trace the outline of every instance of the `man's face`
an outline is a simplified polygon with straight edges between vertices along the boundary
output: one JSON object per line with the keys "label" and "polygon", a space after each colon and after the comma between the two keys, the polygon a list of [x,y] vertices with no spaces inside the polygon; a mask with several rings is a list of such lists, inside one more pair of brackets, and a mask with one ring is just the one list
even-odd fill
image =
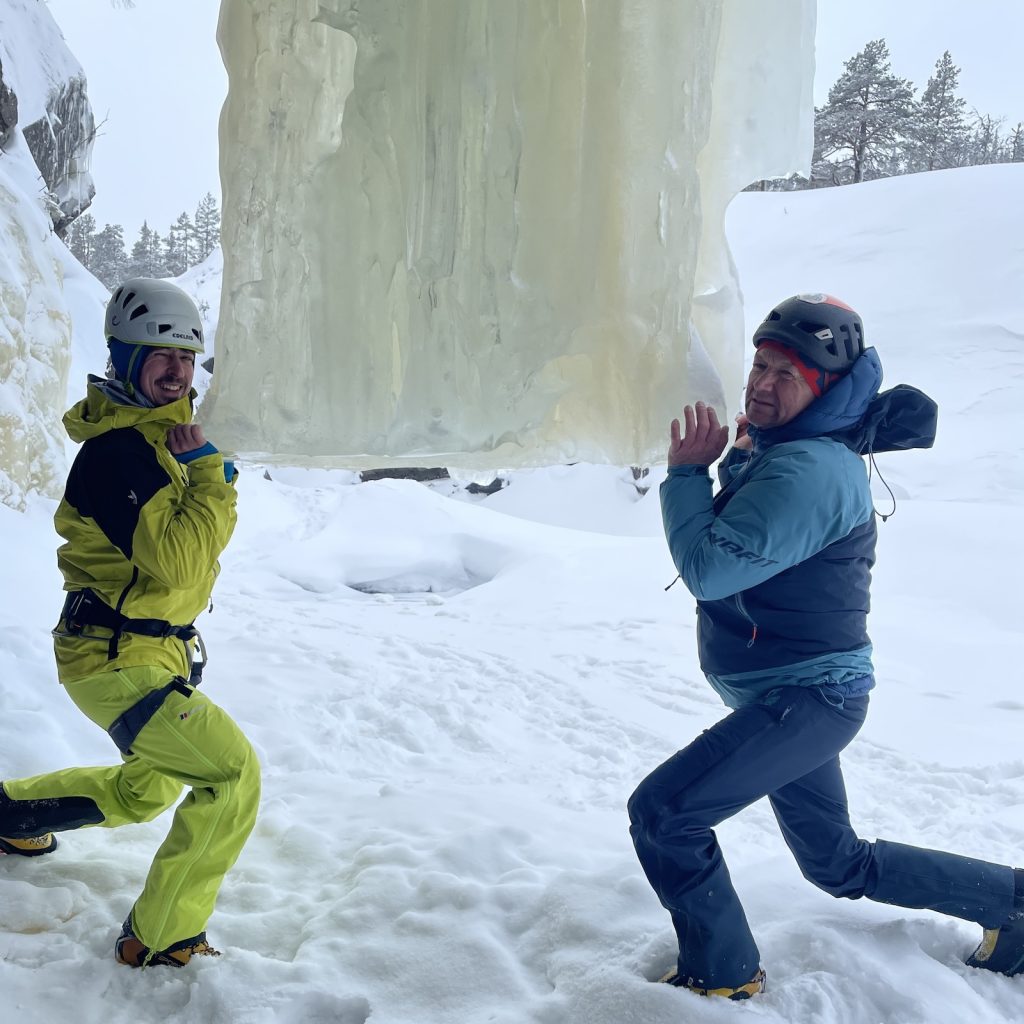
{"label": "man's face", "polygon": [[774,349],[762,346],[757,349],[747,383],[745,395],[745,413],[750,423],[759,428],[778,427],[792,420],[813,402],[815,397],[811,387],[786,355]]}
{"label": "man's face", "polygon": [[150,350],[142,366],[139,376],[139,387],[143,394],[157,407],[176,401],[188,394],[193,380],[195,355],[192,351],[175,348],[156,348]]}

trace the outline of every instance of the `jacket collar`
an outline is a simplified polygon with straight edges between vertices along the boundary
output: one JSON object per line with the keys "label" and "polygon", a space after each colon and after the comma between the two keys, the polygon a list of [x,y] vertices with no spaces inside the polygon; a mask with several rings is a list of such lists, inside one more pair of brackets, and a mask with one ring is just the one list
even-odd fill
{"label": "jacket collar", "polygon": [[164,431],[172,426],[191,422],[196,391],[192,388],[188,395],[168,404],[159,406],[143,405],[133,396],[128,395],[120,381],[89,375],[86,397],[66,412],[62,421],[69,436],[74,442],[80,442],[115,429],[149,426]]}
{"label": "jacket collar", "polygon": [[831,434],[848,429],[860,421],[877,395],[882,379],[882,367],[875,348],[868,348],[856,361],[850,371],[792,420],[777,427],[767,428],[750,427],[749,432],[754,444],[754,451],[760,451],[780,443]]}
{"label": "jacket collar", "polygon": [[776,428],[762,429],[749,427],[755,452],[761,452],[773,445],[809,437],[830,436],[859,454],[931,447],[936,437],[938,407],[931,398],[913,386],[901,384],[881,393],[882,368],[875,349],[870,348],[856,361],[850,372],[793,420]]}

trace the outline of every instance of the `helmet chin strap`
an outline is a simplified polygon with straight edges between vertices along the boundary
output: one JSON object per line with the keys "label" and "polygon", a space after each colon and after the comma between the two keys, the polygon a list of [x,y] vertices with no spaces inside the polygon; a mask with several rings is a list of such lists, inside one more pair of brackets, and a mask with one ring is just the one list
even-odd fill
{"label": "helmet chin strap", "polygon": [[138,361],[141,369],[141,362],[139,362],[139,357],[142,351],[143,345],[136,346],[129,360],[126,372],[125,386],[128,394],[135,395],[136,389],[133,380],[136,364]]}

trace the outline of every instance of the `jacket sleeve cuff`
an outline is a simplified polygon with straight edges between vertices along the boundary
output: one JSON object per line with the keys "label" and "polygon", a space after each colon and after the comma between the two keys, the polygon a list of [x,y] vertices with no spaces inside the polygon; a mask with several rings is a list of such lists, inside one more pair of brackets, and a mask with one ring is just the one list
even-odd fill
{"label": "jacket sleeve cuff", "polygon": [[195,459],[187,464],[187,468],[190,486],[217,484],[233,484],[235,475],[233,466],[229,469],[219,452],[214,449],[214,452]]}
{"label": "jacket sleeve cuff", "polygon": [[187,452],[174,454],[175,459],[180,463],[187,464],[199,458],[209,455],[217,454],[219,450],[208,441],[201,447]]}

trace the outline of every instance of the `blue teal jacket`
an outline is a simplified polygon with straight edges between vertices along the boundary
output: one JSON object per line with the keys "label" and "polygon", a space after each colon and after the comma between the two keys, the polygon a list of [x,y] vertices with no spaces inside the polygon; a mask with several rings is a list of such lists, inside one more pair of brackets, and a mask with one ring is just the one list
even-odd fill
{"label": "blue teal jacket", "polygon": [[873,687],[872,650],[867,630],[871,568],[875,559],[876,525],[863,453],[932,445],[937,411],[932,400],[905,384],[879,395],[882,371],[876,352],[869,348],[854,365],[851,372],[791,422],[774,429],[751,429],[753,452],[733,450],[720,466],[721,490],[714,496],[708,469],[698,466],[672,467],[660,491],[666,537],[674,563],[698,605],[698,648],[702,670],[728,706],[739,707],[785,685],[826,686],[850,697]]}

